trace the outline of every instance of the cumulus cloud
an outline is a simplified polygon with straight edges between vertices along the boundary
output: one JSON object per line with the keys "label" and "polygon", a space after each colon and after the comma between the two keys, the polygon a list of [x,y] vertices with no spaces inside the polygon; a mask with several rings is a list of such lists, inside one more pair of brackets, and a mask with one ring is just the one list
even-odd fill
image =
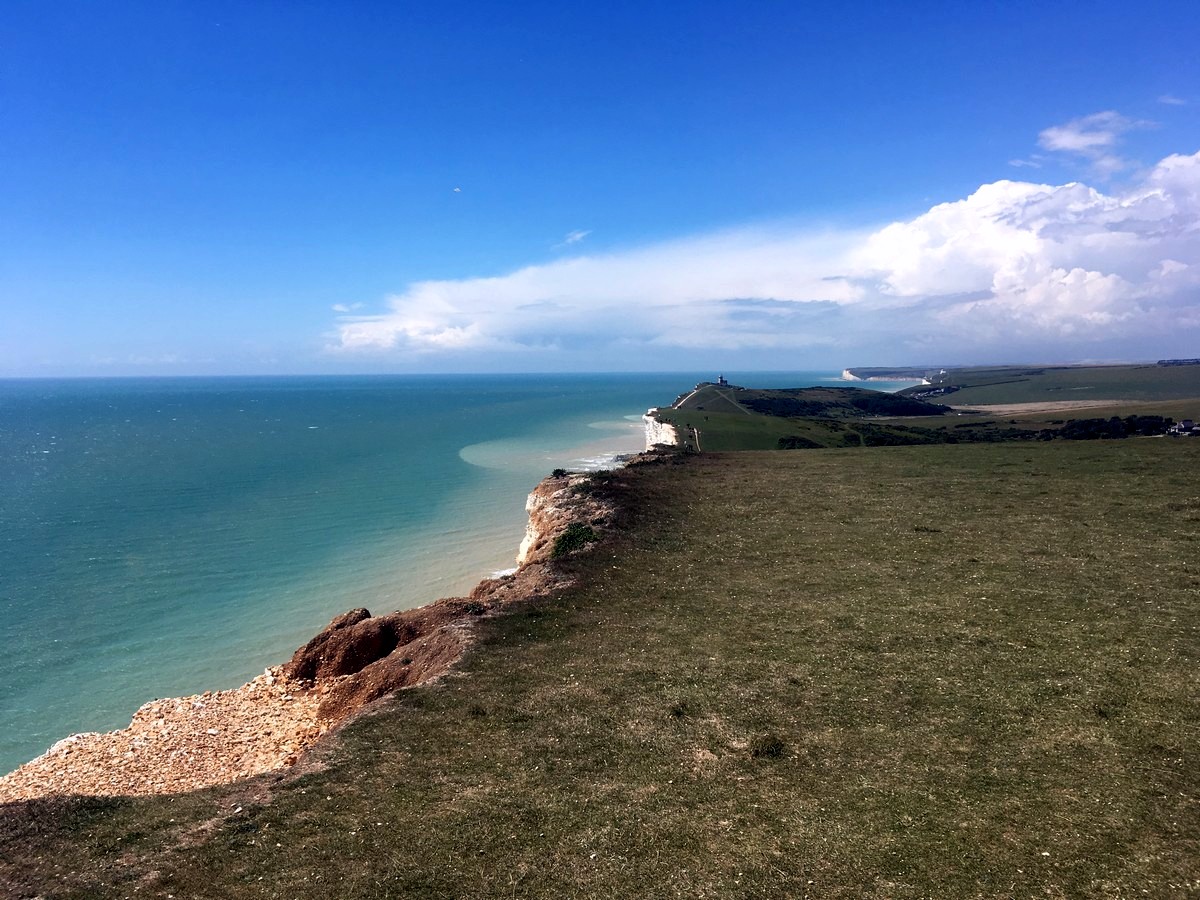
{"label": "cumulus cloud", "polygon": [[[627,365],[636,353],[663,349],[760,353],[758,361],[780,364],[788,353],[823,350],[899,358],[969,352],[1016,360],[1023,348],[1073,347],[1077,356],[1121,346],[1152,347],[1200,338],[1200,154],[1168,156],[1128,190],[1110,193],[1079,183],[1060,185],[1005,180],[983,185],[966,198],[942,203],[913,218],[870,229],[817,231],[788,227],[743,228],[598,255],[581,255],[491,277],[417,282],[389,300],[383,313],[342,317],[330,349],[346,353],[381,353],[399,357],[454,353],[549,354],[599,348]],[[1108,146],[1098,132],[1116,129],[1115,120],[1089,117],[1046,143],[1084,148]]]}

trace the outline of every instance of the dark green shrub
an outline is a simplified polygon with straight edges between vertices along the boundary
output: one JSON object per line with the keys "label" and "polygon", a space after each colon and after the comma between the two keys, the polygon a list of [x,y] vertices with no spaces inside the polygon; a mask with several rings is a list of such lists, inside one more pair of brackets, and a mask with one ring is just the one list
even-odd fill
{"label": "dark green shrub", "polygon": [[862,436],[862,442],[867,446],[896,446],[941,443],[945,440],[944,434],[939,434],[927,429],[898,426],[885,427],[864,423],[860,423],[855,426]]}
{"label": "dark green shrub", "polygon": [[555,539],[551,556],[555,558],[559,558],[582,548],[597,539],[597,534],[591,527],[580,523],[571,523],[564,532]]}
{"label": "dark green shrub", "polygon": [[857,397],[849,402],[852,406],[870,415],[879,416],[922,416],[943,415],[949,411],[948,407],[887,393],[879,392]]}
{"label": "dark green shrub", "polygon": [[805,437],[797,435],[788,435],[778,439],[777,445],[778,449],[785,450],[822,448],[821,444]]}
{"label": "dark green shrub", "polygon": [[581,495],[602,497],[611,492],[615,482],[616,476],[612,470],[598,470],[589,474],[587,479],[578,483],[574,488],[575,492]]}
{"label": "dark green shrub", "polygon": [[1154,415],[1148,416],[1131,415],[1122,419],[1115,416],[1108,419],[1095,418],[1072,420],[1065,422],[1059,430],[1051,432],[1057,437],[1073,440],[1119,439],[1131,436],[1151,436],[1165,433],[1173,423],[1173,418]]}

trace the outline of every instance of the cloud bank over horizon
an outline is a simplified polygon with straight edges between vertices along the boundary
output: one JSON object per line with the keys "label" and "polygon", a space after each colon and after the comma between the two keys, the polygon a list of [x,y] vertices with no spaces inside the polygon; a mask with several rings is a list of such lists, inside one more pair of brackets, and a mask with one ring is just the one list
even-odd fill
{"label": "cloud bank over horizon", "polygon": [[[603,254],[573,256],[490,277],[415,282],[388,300],[385,313],[342,315],[327,349],[335,355],[427,364],[438,357],[459,365],[471,358],[555,367],[555,359],[611,360],[617,369],[639,359],[674,364],[700,353],[746,367],[782,367],[797,359],[903,362],[1145,358],[1160,355],[1196,355],[1200,330],[1200,157],[1199,153],[1166,157],[1121,189],[1107,192],[1080,182],[1053,185],[1007,179],[985,184],[964,198],[938,204],[917,216],[876,228],[816,230],[784,225],[737,228]],[[1098,178],[1130,166],[1111,151],[1118,134],[1141,125],[1106,112],[1041,132],[1041,147],[1089,160]]]}

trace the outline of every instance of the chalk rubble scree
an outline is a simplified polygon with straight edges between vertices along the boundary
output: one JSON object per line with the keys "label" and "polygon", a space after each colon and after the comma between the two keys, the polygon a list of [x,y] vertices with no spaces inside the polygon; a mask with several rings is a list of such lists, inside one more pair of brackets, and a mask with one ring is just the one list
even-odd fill
{"label": "chalk rubble scree", "polygon": [[618,514],[614,505],[577,488],[590,476],[569,475],[544,479],[528,498],[529,521],[515,573],[479,583],[467,598],[445,598],[419,608],[375,616],[360,607],[338,616],[282,666],[272,667],[241,688],[149,702],[136,712],[128,728],[113,732],[76,734],[56,743],[49,751],[0,779],[0,803],[54,795],[137,795],[181,792],[228,782],[292,765],[323,735],[344,724],[369,704],[406,687],[426,684],[445,674],[473,642],[476,622],[514,603],[544,597],[571,582],[551,560],[555,539],[573,523],[584,523],[601,532]]}

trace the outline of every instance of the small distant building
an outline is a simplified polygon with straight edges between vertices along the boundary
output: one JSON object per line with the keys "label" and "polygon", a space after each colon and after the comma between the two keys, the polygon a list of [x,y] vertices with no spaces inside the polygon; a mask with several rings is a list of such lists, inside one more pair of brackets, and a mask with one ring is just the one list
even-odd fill
{"label": "small distant building", "polygon": [[717,386],[728,386],[730,385],[722,373],[718,377]]}
{"label": "small distant building", "polygon": [[1167,434],[1174,436],[1196,436],[1200,435],[1200,429],[1197,428],[1193,420],[1189,419],[1185,419],[1167,429]]}

